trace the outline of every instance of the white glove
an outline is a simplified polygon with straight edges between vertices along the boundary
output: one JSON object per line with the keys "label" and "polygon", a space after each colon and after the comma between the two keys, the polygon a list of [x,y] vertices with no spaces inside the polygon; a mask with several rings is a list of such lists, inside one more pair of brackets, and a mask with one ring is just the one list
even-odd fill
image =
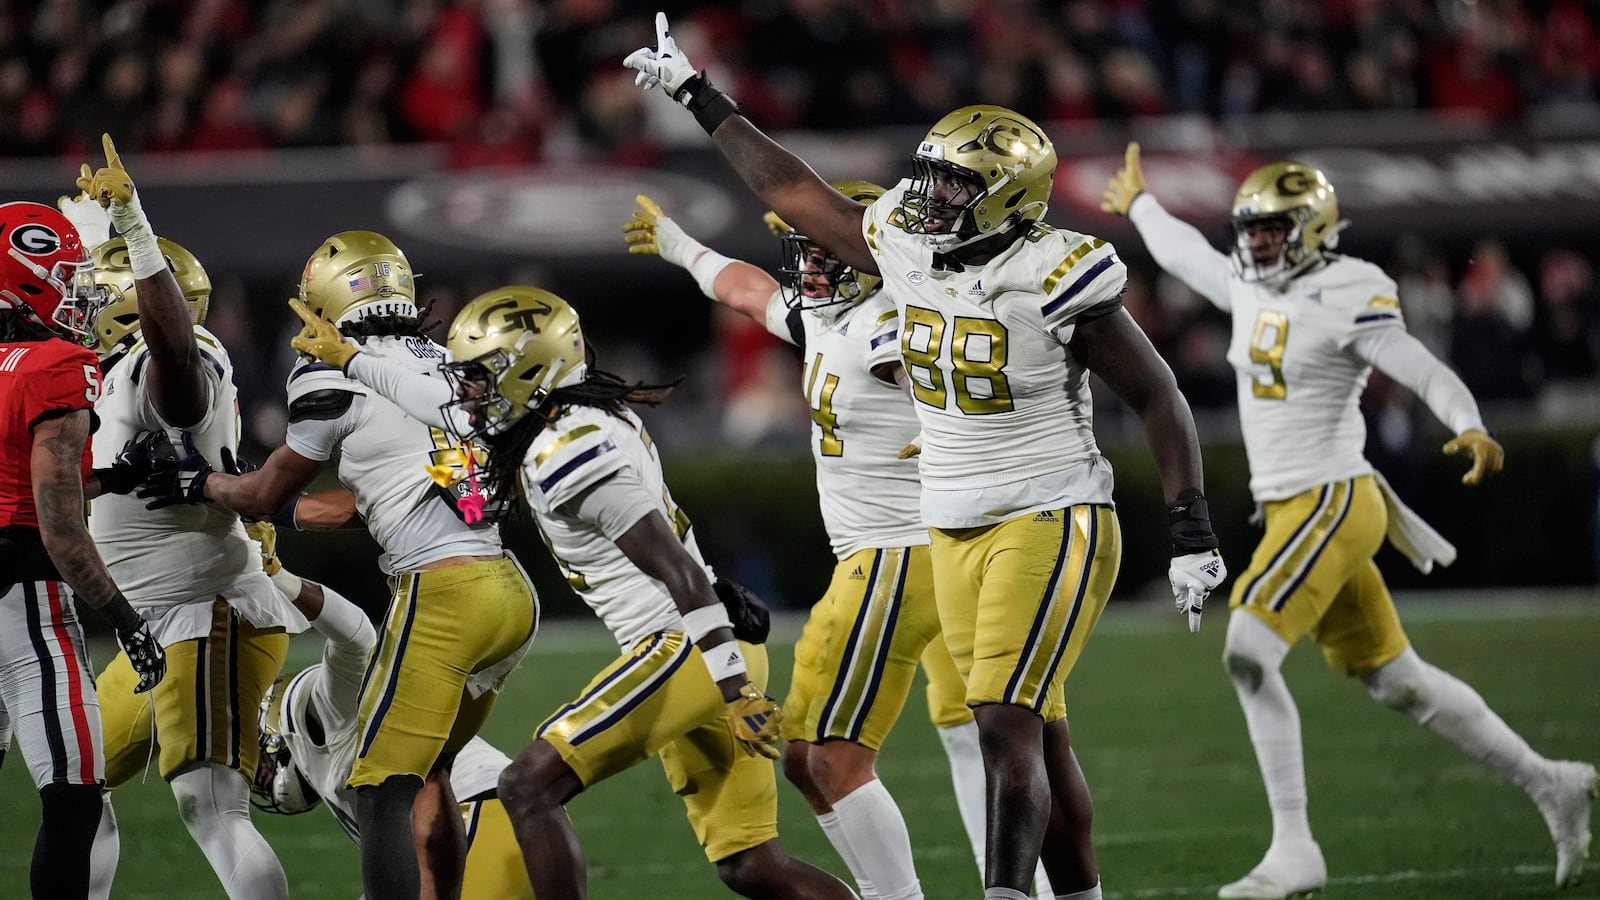
{"label": "white glove", "polygon": [[85,250],[90,253],[110,239],[111,221],[105,208],[85,194],[81,193],[73,198],[63,196],[59,197],[56,204],[58,208],[78,232]]}
{"label": "white glove", "polygon": [[1203,606],[1210,592],[1225,580],[1227,573],[1225,565],[1218,551],[1210,550],[1171,558],[1169,572],[1169,582],[1174,593],[1176,610],[1181,614],[1187,613],[1190,633],[1199,632]]}
{"label": "white glove", "polygon": [[671,35],[665,13],[657,12],[655,21],[658,40],[653,47],[640,48],[627,56],[623,61],[623,65],[638,71],[635,81],[636,85],[648,91],[660,84],[669,96],[678,101],[678,93],[688,80],[696,76],[697,72],[678,47]]}

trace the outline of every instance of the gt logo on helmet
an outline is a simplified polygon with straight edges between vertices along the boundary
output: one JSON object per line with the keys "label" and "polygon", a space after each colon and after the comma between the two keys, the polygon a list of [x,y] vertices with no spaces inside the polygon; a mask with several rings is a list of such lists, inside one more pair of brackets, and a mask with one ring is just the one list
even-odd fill
{"label": "gt logo on helmet", "polygon": [[1295,170],[1284,172],[1277,180],[1276,186],[1279,192],[1288,195],[1296,195],[1306,193],[1311,187],[1311,181],[1305,172]]}
{"label": "gt logo on helmet", "polygon": [[25,254],[36,256],[45,256],[53,254],[60,250],[62,242],[61,237],[52,229],[42,224],[28,223],[15,228],[11,233],[10,240],[13,247]]}
{"label": "gt logo on helmet", "polygon": [[549,316],[554,310],[548,303],[540,301],[538,306],[525,309],[517,309],[517,301],[508,299],[487,307],[480,316],[479,326],[486,330],[497,326],[489,320],[496,312],[507,310],[498,326],[505,328],[521,328],[536,334],[541,333],[536,320]]}

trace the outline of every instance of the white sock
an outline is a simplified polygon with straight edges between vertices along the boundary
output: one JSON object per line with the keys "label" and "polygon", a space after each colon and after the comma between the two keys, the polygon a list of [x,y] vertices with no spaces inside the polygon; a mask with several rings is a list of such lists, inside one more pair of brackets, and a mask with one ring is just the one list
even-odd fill
{"label": "white sock", "polygon": [[990,887],[985,889],[984,896],[984,900],[1030,900],[1025,893],[1012,889],[1000,887]]}
{"label": "white sock", "polygon": [[[1050,900],[1056,896],[1049,881],[1045,868],[1041,861],[1036,868],[1034,886],[1035,896],[1041,900]],[[1093,893],[1091,900],[1096,900],[1100,897],[1099,893]],[[1083,897],[1091,897],[1086,892]],[[1098,886],[1092,890],[1098,892]],[[1062,895],[1066,896],[1079,896],[1077,895]]]}
{"label": "white sock", "polygon": [[1102,900],[1103,895],[1102,893],[1101,882],[1097,881],[1096,885],[1089,889],[1074,893],[1054,895],[1056,900]]}
{"label": "white sock", "polygon": [[872,779],[831,804],[847,841],[881,900],[920,900],[922,893],[915,871],[909,835],[901,812],[880,780]]}
{"label": "white sock", "polygon": [[1281,664],[1290,646],[1257,617],[1244,611],[1230,615],[1225,654],[1261,772],[1273,822],[1272,844],[1310,842],[1312,838],[1307,813],[1307,797],[1298,711],[1281,672]]}
{"label": "white sock", "polygon": [[981,879],[985,869],[985,773],[980,748],[978,727],[974,721],[951,727],[937,729],[949,762],[956,802]]}
{"label": "white sock", "polygon": [[102,816],[94,840],[91,852],[91,867],[88,900],[109,900],[110,894],[120,855],[120,841],[118,827],[109,791],[102,794],[103,806]]}
{"label": "white sock", "polygon": [[877,900],[878,896],[875,887],[861,866],[859,858],[851,846],[835,811],[815,816],[828,839],[844,862],[858,886],[863,900]]}
{"label": "white sock", "polygon": [[1403,654],[1363,678],[1373,697],[1385,705],[1404,713],[1442,737],[1465,753],[1492,768],[1525,791],[1532,791],[1549,761],[1538,754],[1491,709],[1477,692],[1464,682],[1423,660],[1409,647]]}
{"label": "white sock", "polygon": [[170,783],[182,818],[191,835],[216,873],[230,900],[286,900],[289,896],[286,878],[281,865],[268,844],[255,829],[249,815],[248,785],[238,772],[214,763],[202,763],[172,778]]}

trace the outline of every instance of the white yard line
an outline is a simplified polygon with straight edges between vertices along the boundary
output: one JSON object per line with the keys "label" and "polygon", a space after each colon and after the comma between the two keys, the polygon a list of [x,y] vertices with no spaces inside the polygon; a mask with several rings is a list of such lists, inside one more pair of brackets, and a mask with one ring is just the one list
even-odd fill
{"label": "white yard line", "polygon": [[[1415,882],[1453,881],[1471,879],[1499,879],[1553,874],[1553,867],[1546,865],[1518,865],[1498,868],[1460,868],[1433,870],[1406,870],[1384,873],[1369,873],[1330,877],[1327,887],[1386,885]],[[1105,891],[1105,900],[1156,900],[1160,898],[1200,896],[1214,896],[1220,885],[1195,885],[1138,889],[1127,891]]]}

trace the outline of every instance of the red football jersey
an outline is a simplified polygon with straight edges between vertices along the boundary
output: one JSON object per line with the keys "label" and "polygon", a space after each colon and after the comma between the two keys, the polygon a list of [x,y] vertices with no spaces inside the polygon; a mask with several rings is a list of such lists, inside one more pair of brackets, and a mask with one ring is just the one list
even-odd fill
{"label": "red football jersey", "polygon": [[[44,341],[0,343],[0,525],[39,525],[32,487],[31,460],[33,445],[33,425],[53,411],[91,410],[103,387],[97,357],[91,349],[64,340],[52,339]],[[90,473],[92,456],[86,440],[80,466],[85,480]]]}

